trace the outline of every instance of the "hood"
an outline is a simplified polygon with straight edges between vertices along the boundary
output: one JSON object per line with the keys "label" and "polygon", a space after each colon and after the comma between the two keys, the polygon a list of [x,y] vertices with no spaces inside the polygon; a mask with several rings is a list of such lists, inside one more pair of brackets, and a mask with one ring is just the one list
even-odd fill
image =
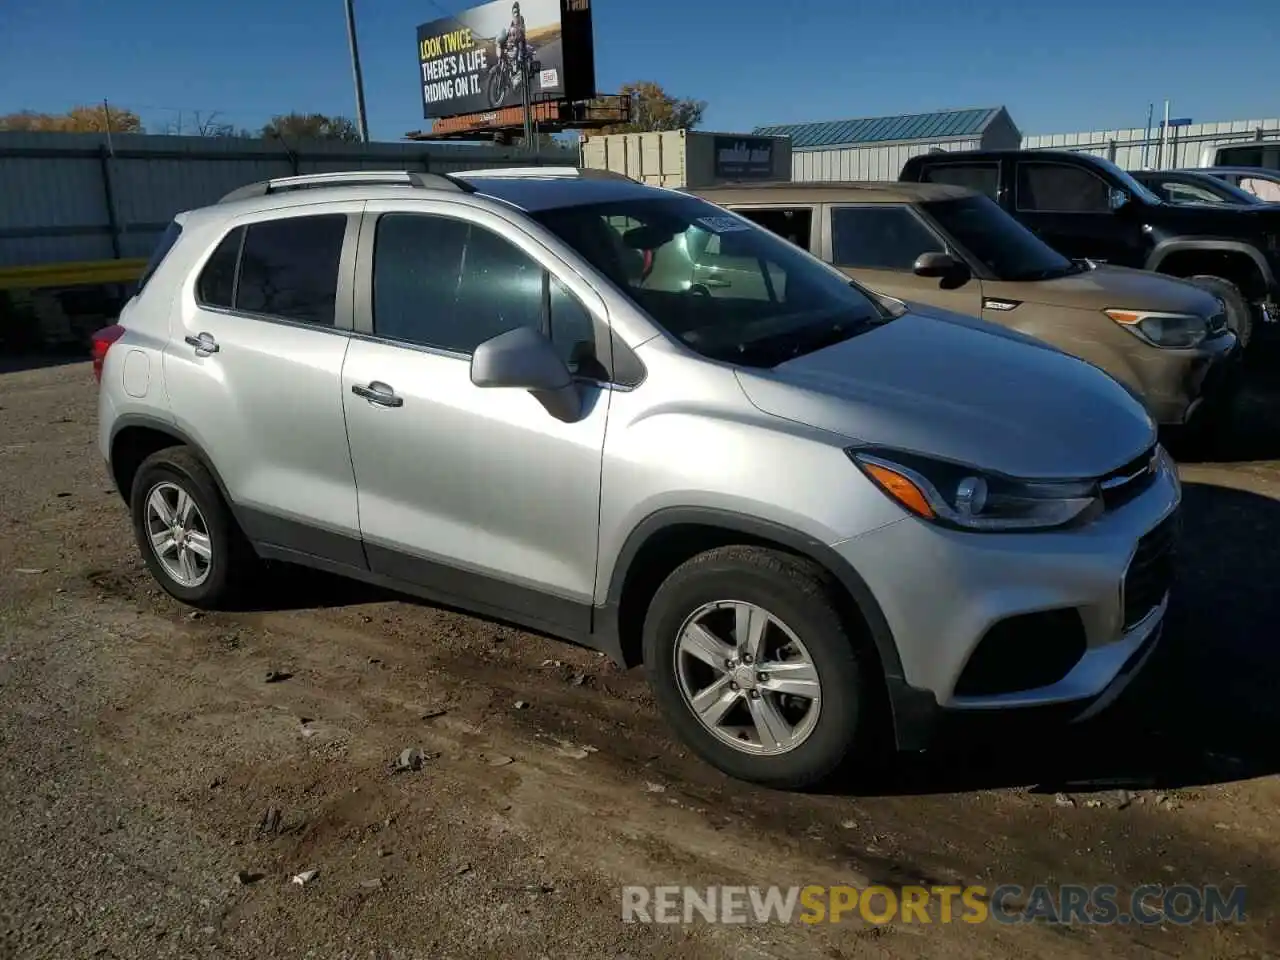
{"label": "hood", "polygon": [[1155,425],[1142,406],[1124,387],[1096,367],[1032,339],[973,318],[912,304],[910,313],[843,342],[765,370],[739,369],[738,378],[750,402],[766,413],[865,442],[925,454],[1023,478],[1079,478],[1103,475],[1136,457],[1155,440]]}
{"label": "hood", "polygon": [[1094,269],[1052,280],[1024,283],[983,281],[983,292],[991,296],[1056,307],[1102,310],[1108,309],[1157,310],[1192,314],[1208,317],[1220,311],[1217,298],[1203,289],[1184,281],[1147,271],[1101,264]]}

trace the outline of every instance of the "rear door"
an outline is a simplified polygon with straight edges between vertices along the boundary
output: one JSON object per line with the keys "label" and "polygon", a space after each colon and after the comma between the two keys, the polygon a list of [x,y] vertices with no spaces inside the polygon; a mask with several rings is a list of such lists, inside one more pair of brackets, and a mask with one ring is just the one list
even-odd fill
{"label": "rear door", "polygon": [[199,444],[217,468],[249,536],[258,541],[362,567],[355,488],[342,405],[341,372],[352,327],[351,286],[361,202],[316,204],[230,222],[221,237],[211,237],[210,251],[187,282],[175,312],[177,321],[164,356],[165,380],[176,425]]}
{"label": "rear door", "polygon": [[914,211],[909,204],[833,204],[828,206],[830,231],[827,260],[872,291],[905,300],[912,300],[973,316],[980,316],[982,307],[981,282],[975,277],[959,289],[943,290],[938,279],[918,277],[913,270],[916,259],[927,252],[950,252],[945,243]]}

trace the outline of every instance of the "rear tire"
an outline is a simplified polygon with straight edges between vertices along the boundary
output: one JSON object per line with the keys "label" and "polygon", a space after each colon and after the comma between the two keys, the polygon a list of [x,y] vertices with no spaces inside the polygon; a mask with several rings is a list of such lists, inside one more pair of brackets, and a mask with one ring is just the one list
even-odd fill
{"label": "rear tire", "polygon": [[1252,339],[1254,322],[1253,309],[1235,284],[1222,278],[1209,275],[1197,275],[1186,278],[1188,282],[1197,285],[1219,297],[1226,306],[1227,325],[1236,335],[1242,349],[1248,346]]}
{"label": "rear tire", "polygon": [[[646,667],[658,707],[681,738],[706,761],[734,778],[784,789],[811,788],[833,777],[867,743],[873,705],[874,661],[849,634],[834,602],[828,577],[819,567],[791,555],[757,547],[733,546],[706,551],[681,565],[659,586],[646,615],[643,638]],[[690,654],[686,637],[695,637],[700,651],[706,652],[704,630],[713,636],[712,655]],[[695,701],[703,707],[702,717],[695,710]],[[757,651],[743,664],[744,653]]]}
{"label": "rear tire", "polygon": [[130,498],[135,537],[147,567],[159,584],[173,597],[195,607],[211,609],[232,606],[261,563],[232,516],[209,470],[191,449],[179,446],[162,449],[142,462],[134,478]]}

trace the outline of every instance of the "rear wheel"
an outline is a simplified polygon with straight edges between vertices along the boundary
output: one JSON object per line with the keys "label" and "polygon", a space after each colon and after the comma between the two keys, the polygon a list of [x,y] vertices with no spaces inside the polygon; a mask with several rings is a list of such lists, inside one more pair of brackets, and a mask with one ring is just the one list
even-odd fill
{"label": "rear wheel", "polygon": [[791,790],[813,786],[834,775],[866,740],[864,731],[868,724],[870,671],[839,615],[823,572],[808,562],[783,553],[752,547],[723,547],[700,554],[677,568],[655,593],[644,624],[644,649],[649,678],[661,710],[680,736],[705,760],[736,778]]}
{"label": "rear wheel", "polygon": [[1225,305],[1227,325],[1236,335],[1242,349],[1252,340],[1253,328],[1253,309],[1235,284],[1225,279],[1209,275],[1196,275],[1186,278],[1187,281],[1201,287],[1219,297]]}
{"label": "rear wheel", "polygon": [[168,593],[187,604],[213,609],[233,603],[259,561],[236,524],[210,472],[189,448],[172,446],[149,456],[138,468],[130,494],[135,537],[149,571]]}

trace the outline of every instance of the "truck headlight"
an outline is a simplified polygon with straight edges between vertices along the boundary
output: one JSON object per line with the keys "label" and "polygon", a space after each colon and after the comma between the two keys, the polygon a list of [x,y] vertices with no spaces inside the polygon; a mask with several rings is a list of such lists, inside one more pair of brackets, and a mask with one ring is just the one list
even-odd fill
{"label": "truck headlight", "polygon": [[945,526],[972,531],[1006,532],[1050,529],[1087,521],[1102,511],[1103,505],[1099,489],[1095,481],[1023,480],[951,462],[883,448],[855,447],[846,451],[857,466],[880,490],[916,517]]}
{"label": "truck headlight", "polygon": [[1196,315],[1114,309],[1104,310],[1106,315],[1139,338],[1157,347],[1186,348],[1195,347],[1205,339],[1208,333],[1208,325],[1205,318]]}

